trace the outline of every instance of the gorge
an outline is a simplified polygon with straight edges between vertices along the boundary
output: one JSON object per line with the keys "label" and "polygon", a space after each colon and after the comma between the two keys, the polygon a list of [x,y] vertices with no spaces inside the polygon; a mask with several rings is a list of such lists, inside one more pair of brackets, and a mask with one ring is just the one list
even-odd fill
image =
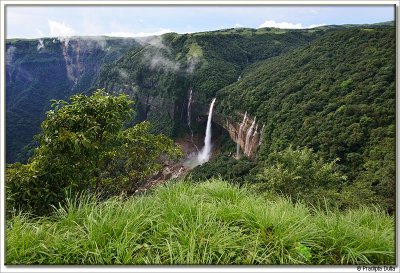
{"label": "gorge", "polygon": [[374,193],[385,194],[383,189],[393,184],[395,129],[395,65],[394,61],[395,33],[392,22],[373,25],[325,26],[312,29],[238,28],[187,34],[169,33],[144,39],[99,37],[70,37],[68,42],[52,38],[24,40],[6,40],[6,163],[26,162],[36,146],[33,136],[40,132],[40,125],[50,107],[52,99],[66,99],[77,93],[91,94],[96,89],[103,88],[112,94],[126,94],[134,100],[135,115],[132,124],[148,121],[153,125],[152,133],[161,133],[188,146],[187,156],[191,153],[198,154],[204,137],[210,131],[205,147],[200,149],[201,161],[211,159],[198,168],[207,168],[222,155],[235,160],[240,176],[251,175],[250,167],[255,170],[271,159],[271,154],[289,147],[309,147],[325,160],[338,160],[341,171],[349,177],[346,186],[363,185]]}

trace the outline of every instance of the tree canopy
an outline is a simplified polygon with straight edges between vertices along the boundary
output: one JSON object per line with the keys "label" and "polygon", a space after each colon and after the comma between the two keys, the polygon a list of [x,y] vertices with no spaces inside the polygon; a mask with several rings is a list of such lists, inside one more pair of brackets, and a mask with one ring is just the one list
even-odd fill
{"label": "tree canopy", "polygon": [[53,101],[52,109],[47,112],[47,117],[42,124],[42,131],[37,137],[39,144],[28,164],[24,165],[19,163],[8,166],[7,171],[7,197],[10,201],[11,206],[29,210],[37,213],[46,212],[50,205],[54,205],[63,200],[67,191],[73,194],[86,190],[98,192],[102,190],[109,194],[123,191],[132,192],[143,179],[157,171],[161,166],[157,160],[162,154],[172,158],[180,156],[181,152],[172,140],[162,135],[154,135],[150,133],[150,124],[146,122],[140,123],[132,127],[124,127],[133,117],[132,101],[125,95],[113,96],[102,90],[97,90],[90,96],[80,94],[72,96],[69,102],[61,100]]}

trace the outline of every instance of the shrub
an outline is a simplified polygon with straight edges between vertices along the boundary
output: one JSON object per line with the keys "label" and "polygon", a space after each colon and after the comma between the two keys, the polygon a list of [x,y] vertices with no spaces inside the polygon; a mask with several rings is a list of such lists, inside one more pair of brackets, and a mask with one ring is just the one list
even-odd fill
{"label": "shrub", "polygon": [[266,190],[270,190],[290,196],[294,200],[302,199],[314,204],[325,197],[334,204],[338,201],[340,189],[345,185],[346,178],[338,171],[337,160],[332,161],[327,163],[309,148],[295,149],[291,146],[280,152],[273,152],[270,156],[268,161],[264,162],[264,166],[256,176],[259,189]]}

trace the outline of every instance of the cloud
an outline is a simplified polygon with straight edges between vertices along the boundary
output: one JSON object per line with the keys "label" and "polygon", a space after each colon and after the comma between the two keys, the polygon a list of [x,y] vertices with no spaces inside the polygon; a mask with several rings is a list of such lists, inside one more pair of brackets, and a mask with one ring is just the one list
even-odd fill
{"label": "cloud", "polygon": [[324,26],[327,24],[314,24],[307,27],[308,28],[314,28],[317,27]]}
{"label": "cloud", "polygon": [[158,36],[167,33],[172,32],[172,30],[163,28],[157,31],[151,32],[116,32],[104,33],[103,35],[107,36],[116,37],[139,37]]}
{"label": "cloud", "polygon": [[37,50],[38,51],[42,49],[43,47],[44,49],[44,44],[43,39],[39,39],[38,41]]}
{"label": "cloud", "polygon": [[199,62],[199,59],[196,57],[191,57],[193,58],[189,58],[188,62],[188,66],[186,70],[187,73],[191,75],[194,71],[196,67]]}
{"label": "cloud", "polygon": [[261,28],[270,27],[285,29],[304,29],[317,27],[325,25],[326,24],[317,24],[306,26],[304,26],[300,23],[295,24],[288,22],[277,22],[273,20],[268,20],[266,21],[257,28]]}
{"label": "cloud", "polygon": [[234,28],[243,28],[244,26],[240,24],[236,23],[234,26]]}
{"label": "cloud", "polygon": [[[60,42],[64,42],[66,47],[70,46],[69,45],[70,37],[77,35],[77,32],[73,29],[65,24],[52,20],[48,20],[48,24],[50,31],[51,37],[56,37]],[[87,48],[91,48],[99,46],[100,48],[105,49],[106,47],[106,42],[105,38],[92,36],[90,37],[86,37],[83,39],[77,38],[75,39],[80,40],[80,45]],[[89,34],[91,31],[95,32],[95,26],[88,23],[84,22],[81,29],[86,29]],[[37,47],[38,50],[44,48],[43,40],[39,39],[39,43]],[[35,30],[43,37],[43,33],[38,29]],[[53,44],[55,41],[53,39]],[[84,34],[79,34],[82,35]]]}
{"label": "cloud", "polygon": [[158,36],[151,36],[149,37],[137,37],[140,39],[136,39],[140,44],[145,45],[150,45],[156,48],[161,49],[165,49],[169,52],[170,52],[169,48],[166,47],[163,42],[162,37]]}
{"label": "cloud", "polygon": [[48,20],[48,24],[50,29],[50,35],[53,37],[69,37],[74,35],[75,33],[75,31],[74,30],[63,23],[51,20]]}
{"label": "cloud", "polygon": [[124,69],[120,68],[114,68],[113,71],[116,71],[119,75],[121,78],[125,80],[129,78],[128,72]]}
{"label": "cloud", "polygon": [[145,56],[149,61],[151,70],[152,69],[164,69],[168,71],[177,72],[180,70],[180,64],[177,62],[171,60],[161,54],[161,52],[157,52],[157,53],[150,56],[150,55]]}

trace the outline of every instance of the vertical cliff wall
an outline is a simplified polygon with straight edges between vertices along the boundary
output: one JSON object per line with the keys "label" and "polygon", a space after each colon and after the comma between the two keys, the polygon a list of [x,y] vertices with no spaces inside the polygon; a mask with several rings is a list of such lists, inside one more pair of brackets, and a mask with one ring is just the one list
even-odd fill
{"label": "vertical cliff wall", "polygon": [[246,113],[246,117],[244,120],[245,113],[238,112],[237,114],[240,118],[240,122],[236,122],[232,119],[222,115],[218,113],[215,113],[215,117],[213,117],[213,121],[217,123],[227,131],[231,139],[240,146],[239,154],[238,158],[245,156],[254,159],[259,146],[261,143],[262,132],[263,126],[257,121],[256,117],[253,117]]}

